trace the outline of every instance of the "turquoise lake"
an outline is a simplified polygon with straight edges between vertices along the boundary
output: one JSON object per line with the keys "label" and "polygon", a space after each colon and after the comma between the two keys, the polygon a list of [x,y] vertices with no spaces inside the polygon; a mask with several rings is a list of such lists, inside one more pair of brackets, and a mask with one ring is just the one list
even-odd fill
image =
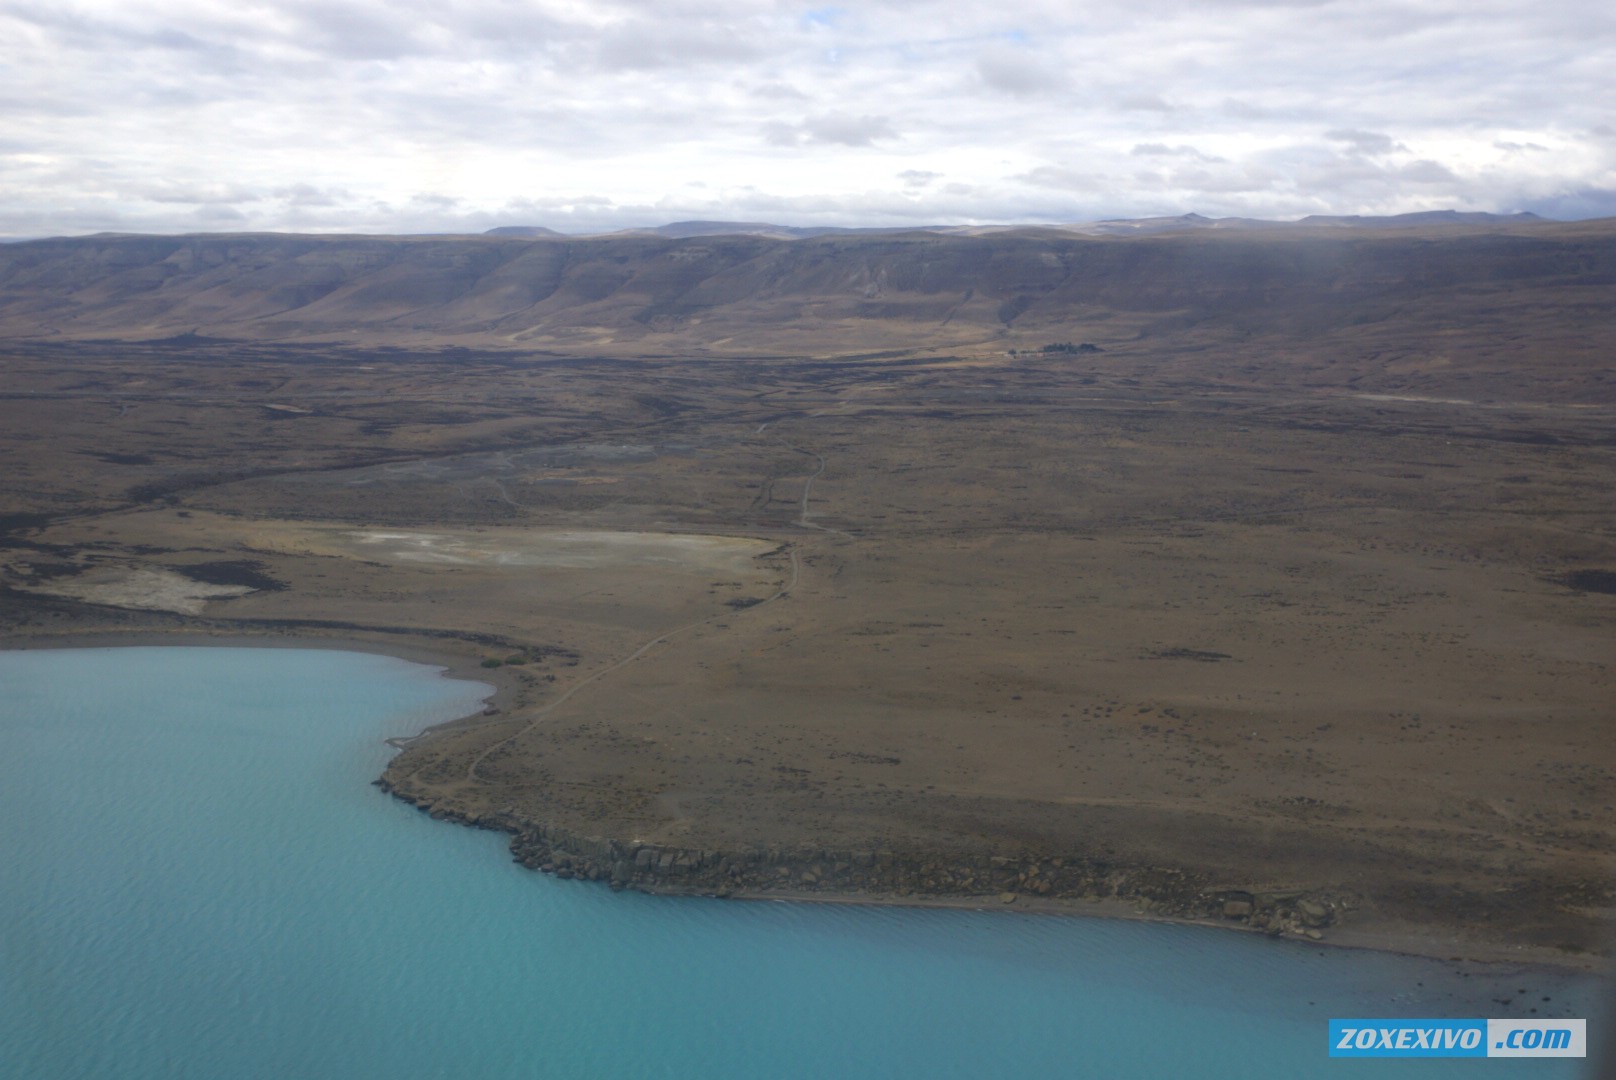
{"label": "turquoise lake", "polygon": [[1541,1061],[1331,1061],[1326,1055],[1329,1017],[1507,1016],[1488,1000],[1502,984],[1550,997],[1558,1015],[1600,1017],[1591,980],[1537,973],[1480,977],[1441,963],[1158,924],[957,911],[657,898],[540,876],[511,864],[501,837],[434,821],[370,786],[391,753],[382,739],[473,711],[488,688],[385,656],[309,649],[122,648],[0,652],[0,800],[7,846],[0,868],[0,1077],[34,1080],[302,1080],[306,1078],[807,1078],[1084,1077],[1151,1080],[1343,1077],[1574,1077],[1577,1063]]}

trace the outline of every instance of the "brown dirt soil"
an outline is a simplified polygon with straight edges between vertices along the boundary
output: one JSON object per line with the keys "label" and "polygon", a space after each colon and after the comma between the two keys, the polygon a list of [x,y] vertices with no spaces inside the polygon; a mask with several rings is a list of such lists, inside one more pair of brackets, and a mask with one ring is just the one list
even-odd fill
{"label": "brown dirt soil", "polygon": [[351,643],[442,659],[500,681],[494,709],[410,740],[385,776],[393,790],[439,815],[506,830],[528,864],[652,890],[1116,909],[1452,955],[1530,957],[1586,965],[1607,948],[1616,846],[1616,740],[1612,740],[1615,517],[1607,376],[1556,362],[1552,398],[1518,393],[1530,354],[1491,384],[1497,353],[1466,367],[1463,338],[1446,336],[1399,388],[1383,366],[1368,386],[1267,345],[1246,350],[1190,338],[1109,344],[1103,354],[1010,356],[1000,347],[879,359],[628,360],[231,344],[15,346],[0,403],[0,635],[12,643],[220,638]]}

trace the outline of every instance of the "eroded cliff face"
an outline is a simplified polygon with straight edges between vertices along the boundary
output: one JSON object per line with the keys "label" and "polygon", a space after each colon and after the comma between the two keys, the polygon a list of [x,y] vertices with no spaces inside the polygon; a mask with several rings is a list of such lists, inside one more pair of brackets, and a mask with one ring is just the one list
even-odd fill
{"label": "eroded cliff face", "polygon": [[180,336],[268,341],[328,341],[613,351],[630,346],[741,355],[843,353],[895,348],[958,347],[992,341],[1034,344],[1078,326],[1103,343],[1211,333],[1216,339],[1353,337],[1429,303],[1441,330],[1507,325],[1547,302],[1560,309],[1562,341],[1597,315],[1585,305],[1566,305],[1565,284],[1604,289],[1616,280],[1616,251],[1609,223],[1452,226],[1436,238],[1418,230],[1324,232],[1305,229],[1114,238],[1080,236],[1049,230],[970,237],[923,232],[783,240],[758,236],[523,238],[494,236],[427,238],[271,235],[115,236],[36,241],[0,246],[0,336],[149,339]]}

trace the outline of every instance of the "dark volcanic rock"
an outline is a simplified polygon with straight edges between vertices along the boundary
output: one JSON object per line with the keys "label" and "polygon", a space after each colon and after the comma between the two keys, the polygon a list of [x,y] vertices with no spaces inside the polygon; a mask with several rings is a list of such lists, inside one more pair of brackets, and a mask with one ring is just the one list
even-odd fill
{"label": "dark volcanic rock", "polygon": [[937,897],[1012,903],[1024,896],[1074,900],[1112,898],[1131,902],[1137,909],[1163,917],[1200,920],[1225,919],[1295,935],[1331,924],[1342,902],[1322,894],[1297,892],[1265,894],[1218,891],[1199,875],[1168,868],[1118,865],[1113,861],[1079,855],[1006,857],[969,854],[770,849],[724,852],[670,848],[581,835],[562,828],[519,820],[508,811],[474,816],[399,790],[383,779],[377,785],[437,818],[508,832],[514,861],[545,873],[608,883],[612,888],[725,897],[733,895],[824,893],[872,898]]}

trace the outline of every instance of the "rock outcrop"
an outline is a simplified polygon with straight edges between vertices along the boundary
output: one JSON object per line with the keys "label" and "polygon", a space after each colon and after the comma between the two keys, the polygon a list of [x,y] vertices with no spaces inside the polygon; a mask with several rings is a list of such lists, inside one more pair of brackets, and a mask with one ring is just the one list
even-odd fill
{"label": "rock outcrop", "polygon": [[563,878],[600,882],[614,889],[727,897],[774,894],[879,900],[941,898],[1012,904],[1022,897],[1074,901],[1122,900],[1139,912],[1164,918],[1240,924],[1269,934],[1318,938],[1352,902],[1348,897],[1301,891],[1248,892],[1228,889],[1195,874],[1171,868],[1127,865],[1115,861],[1070,855],[1008,857],[963,853],[922,853],[860,850],[764,849],[749,851],[705,850],[582,835],[561,827],[523,820],[510,807],[498,812],[465,814],[378,780],[377,785],[437,818],[509,833],[513,859],[524,866]]}

